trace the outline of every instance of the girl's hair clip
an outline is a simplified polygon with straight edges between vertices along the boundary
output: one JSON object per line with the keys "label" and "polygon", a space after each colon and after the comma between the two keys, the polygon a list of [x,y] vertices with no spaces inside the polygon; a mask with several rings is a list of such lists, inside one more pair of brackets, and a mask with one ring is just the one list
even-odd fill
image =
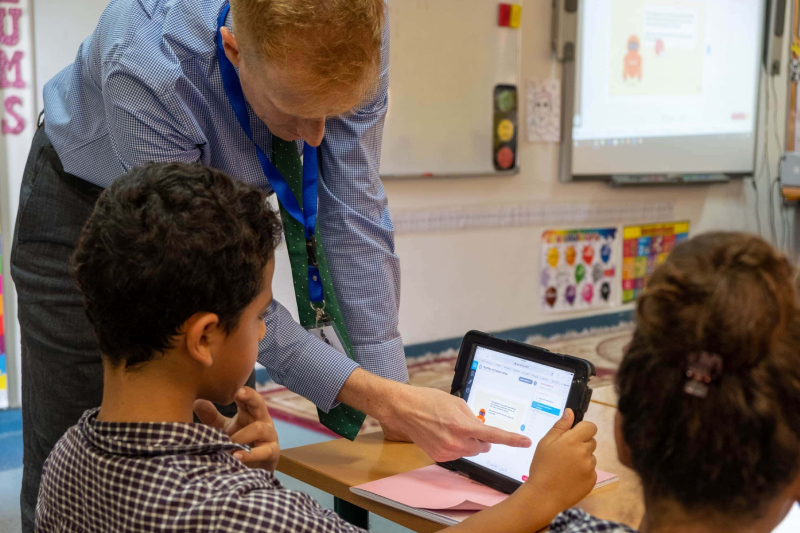
{"label": "girl's hair clip", "polygon": [[704,398],[707,396],[709,384],[720,376],[723,368],[723,359],[718,355],[705,352],[697,352],[689,355],[687,359],[686,382],[684,386],[684,392],[695,397]]}

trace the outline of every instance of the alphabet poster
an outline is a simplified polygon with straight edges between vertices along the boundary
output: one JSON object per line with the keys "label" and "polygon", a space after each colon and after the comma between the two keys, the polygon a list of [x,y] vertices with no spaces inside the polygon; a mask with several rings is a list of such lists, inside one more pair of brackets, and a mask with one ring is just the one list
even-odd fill
{"label": "alphabet poster", "polygon": [[601,228],[599,229],[549,230],[542,233],[542,252],[540,285],[541,289],[541,309],[547,312],[561,312],[582,310],[612,306],[614,301],[614,280],[616,273],[616,264],[614,252],[617,228]]}
{"label": "alphabet poster", "polygon": [[663,262],[675,246],[688,238],[689,228],[689,221],[629,226],[624,227],[623,233],[622,302],[627,303],[634,301],[644,289],[646,281],[655,268]]}

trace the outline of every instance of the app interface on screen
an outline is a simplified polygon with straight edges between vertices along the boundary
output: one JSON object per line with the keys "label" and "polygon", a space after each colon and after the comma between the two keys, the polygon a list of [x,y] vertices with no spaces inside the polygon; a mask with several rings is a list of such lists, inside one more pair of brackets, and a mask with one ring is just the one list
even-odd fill
{"label": "app interface on screen", "polygon": [[477,346],[464,391],[464,398],[479,421],[489,425],[528,436],[534,444],[528,449],[516,448],[494,444],[489,452],[464,459],[522,482],[527,479],[530,465],[537,444],[563,414],[573,379],[573,373],[515,357],[482,347]]}

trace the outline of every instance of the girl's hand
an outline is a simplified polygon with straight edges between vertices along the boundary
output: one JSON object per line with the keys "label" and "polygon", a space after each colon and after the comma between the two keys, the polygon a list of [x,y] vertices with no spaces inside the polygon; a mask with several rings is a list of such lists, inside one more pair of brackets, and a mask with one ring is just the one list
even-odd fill
{"label": "girl's hand", "polygon": [[597,445],[595,438],[598,429],[594,423],[582,421],[573,428],[574,414],[571,409],[566,409],[562,417],[541,440],[538,445],[530,467],[529,477],[525,484],[542,491],[557,502],[558,513],[576,504],[591,492],[596,482],[596,459],[593,455]]}

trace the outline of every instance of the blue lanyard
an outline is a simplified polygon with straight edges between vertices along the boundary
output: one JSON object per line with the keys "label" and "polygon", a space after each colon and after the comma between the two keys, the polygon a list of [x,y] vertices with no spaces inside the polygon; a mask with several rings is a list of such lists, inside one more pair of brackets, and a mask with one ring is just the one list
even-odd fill
{"label": "blue lanyard", "polygon": [[309,263],[308,274],[310,302],[320,302],[324,300],[321,278],[316,262],[315,235],[318,196],[318,168],[316,148],[305,143],[303,151],[303,172],[302,189],[303,209],[298,203],[288,184],[263,151],[254,140],[245,99],[238,76],[233,65],[225,54],[220,30],[224,25],[230,6],[227,2],[218,17],[217,40],[217,53],[221,76],[227,97],[242,128],[247,136],[254,144],[260,164],[280,203],[290,216],[303,226],[309,254]]}

